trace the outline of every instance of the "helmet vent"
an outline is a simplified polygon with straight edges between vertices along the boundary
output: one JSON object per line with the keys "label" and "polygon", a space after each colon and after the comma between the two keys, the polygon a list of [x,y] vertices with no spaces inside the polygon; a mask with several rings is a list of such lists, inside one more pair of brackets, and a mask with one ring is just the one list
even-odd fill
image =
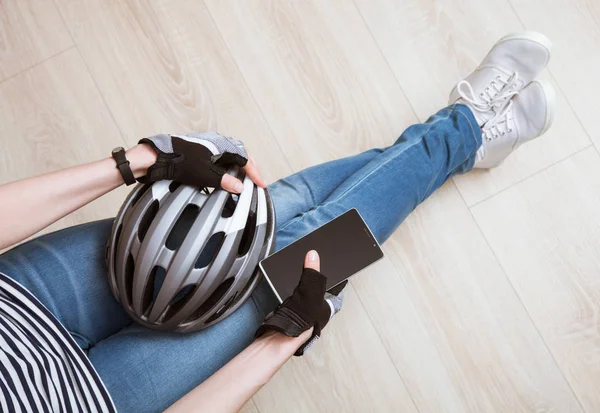
{"label": "helmet vent", "polygon": [[247,293],[250,288],[256,286],[255,282],[257,277],[260,275],[260,271],[257,267],[253,274],[252,275],[248,280],[245,285],[239,293],[235,296],[235,300],[231,302],[234,306],[236,304],[243,298],[247,298]]}
{"label": "helmet vent", "polygon": [[132,302],[133,288],[133,282],[135,267],[133,256],[130,252],[127,258],[125,270],[125,285],[127,300],[128,304]]}
{"label": "helmet vent", "polygon": [[250,249],[253,241],[256,230],[257,215],[256,213],[258,202],[258,198],[256,190],[253,193],[252,202],[251,200],[250,210],[242,236],[238,250],[238,256],[240,257],[246,255]]}
{"label": "helmet vent", "polygon": [[235,197],[230,194],[229,195],[222,211],[221,217],[226,218],[230,218],[234,213],[237,206],[237,204],[239,197],[236,195]]}
{"label": "helmet vent", "polygon": [[172,181],[168,188],[171,193],[174,193],[181,185],[181,183],[180,182]]}
{"label": "helmet vent", "polygon": [[237,295],[238,294],[233,294],[230,298],[221,308],[210,317],[207,319],[205,323],[208,324],[216,320],[224,314],[230,306],[230,305],[235,299]]}
{"label": "helmet vent", "polygon": [[159,208],[159,200],[154,200],[148,208],[141,220],[138,229],[138,239],[142,242],[145,237],[148,230],[153,220],[156,216],[158,212]]}
{"label": "helmet vent", "polygon": [[226,234],[222,231],[214,234],[210,237],[200,255],[195,263],[194,268],[198,269],[203,268],[207,266],[213,261],[217,254],[222,244]]}
{"label": "helmet vent", "polygon": [[123,224],[121,223],[118,227],[111,247],[113,250],[113,269],[116,264],[117,260],[117,256],[119,251],[118,245],[119,247],[119,243],[121,232],[122,232]]}
{"label": "helmet vent", "polygon": [[200,209],[196,204],[188,204],[185,208],[177,220],[170,233],[165,244],[167,248],[174,251],[180,247],[191,228],[194,222],[199,215]]}
{"label": "helmet vent", "polygon": [[221,283],[217,288],[205,302],[184,322],[191,322],[196,320],[200,318],[208,311],[222,298],[232,285],[236,279],[234,277],[230,277]]}
{"label": "helmet vent", "polygon": [[133,208],[141,198],[148,190],[150,187],[151,189],[152,184],[146,184],[136,193],[132,201],[131,200],[130,208]]}
{"label": "helmet vent", "polygon": [[169,320],[172,316],[181,310],[193,296],[197,286],[197,284],[188,284],[179,290],[179,291],[170,302],[166,312],[163,317],[165,322]]}
{"label": "helmet vent", "polygon": [[149,276],[147,285],[145,287],[142,304],[143,312],[146,316],[148,314],[153,304],[156,299],[163,284],[166,276],[166,270],[159,266],[155,266],[152,270]]}

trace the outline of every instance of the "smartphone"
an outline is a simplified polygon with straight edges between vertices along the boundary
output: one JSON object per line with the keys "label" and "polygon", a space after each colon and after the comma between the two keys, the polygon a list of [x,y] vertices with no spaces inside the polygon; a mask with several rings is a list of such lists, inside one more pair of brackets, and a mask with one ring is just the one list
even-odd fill
{"label": "smartphone", "polygon": [[295,288],[298,284],[303,270],[305,256],[311,250],[315,250],[320,254],[321,271],[327,278],[327,290],[331,289],[353,275],[377,261],[383,257],[383,252],[378,242],[365,222],[356,209],[352,209],[343,214],[270,256],[260,262],[260,268],[280,302],[292,295]]}

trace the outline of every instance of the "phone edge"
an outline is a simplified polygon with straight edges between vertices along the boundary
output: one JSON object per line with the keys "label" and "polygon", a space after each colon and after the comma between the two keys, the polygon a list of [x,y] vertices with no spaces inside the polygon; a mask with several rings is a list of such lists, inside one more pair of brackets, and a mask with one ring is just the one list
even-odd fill
{"label": "phone edge", "polygon": [[259,268],[263,276],[267,281],[271,289],[275,295],[279,303],[283,303],[283,301],[280,296],[280,295],[274,286],[263,267],[262,263],[266,258],[259,262]]}

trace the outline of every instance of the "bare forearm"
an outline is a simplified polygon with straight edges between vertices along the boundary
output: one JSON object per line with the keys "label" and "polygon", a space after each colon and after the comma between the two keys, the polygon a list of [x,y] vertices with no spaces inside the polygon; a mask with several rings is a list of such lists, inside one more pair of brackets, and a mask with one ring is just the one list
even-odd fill
{"label": "bare forearm", "polygon": [[[34,234],[65,216],[123,184],[123,180],[112,158],[106,159],[10,183],[0,186],[0,250],[19,242]],[[143,176],[148,167],[154,162],[156,156],[152,150],[145,145],[139,145],[128,151],[127,156],[136,177]]]}
{"label": "bare forearm", "polygon": [[300,346],[310,338],[312,330],[309,330],[297,338],[290,338],[278,333],[270,333],[256,340],[248,347],[213,375],[170,407],[166,412],[170,413],[185,412],[236,412],[265,384],[269,381],[272,377],[295,352]]}

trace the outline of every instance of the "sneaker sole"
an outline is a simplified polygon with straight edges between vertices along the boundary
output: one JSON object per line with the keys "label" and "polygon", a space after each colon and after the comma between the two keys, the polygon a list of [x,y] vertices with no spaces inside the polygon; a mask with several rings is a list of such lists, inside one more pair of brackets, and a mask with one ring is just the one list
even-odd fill
{"label": "sneaker sole", "polygon": [[543,135],[552,125],[555,117],[556,109],[556,93],[554,88],[549,82],[541,80],[536,80],[531,83],[538,83],[542,89],[544,93],[546,100],[546,114],[544,126],[542,130],[538,136]]}

